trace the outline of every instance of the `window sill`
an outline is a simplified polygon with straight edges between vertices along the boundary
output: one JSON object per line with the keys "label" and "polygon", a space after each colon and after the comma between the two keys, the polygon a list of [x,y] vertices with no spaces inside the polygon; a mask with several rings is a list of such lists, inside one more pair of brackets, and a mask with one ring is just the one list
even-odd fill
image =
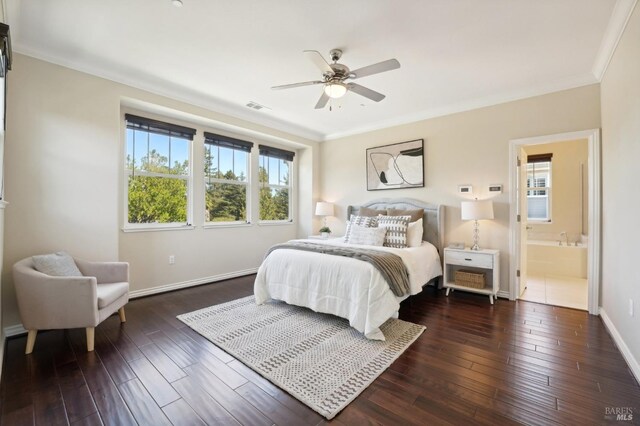
{"label": "window sill", "polygon": [[217,223],[213,222],[210,222],[203,225],[204,230],[205,229],[228,228],[234,228],[251,227],[253,223],[241,222],[221,222]]}
{"label": "window sill", "polygon": [[294,221],[261,221],[257,223],[260,226],[279,226],[294,225]]}
{"label": "window sill", "polygon": [[126,227],[122,228],[122,232],[127,233],[148,232],[165,231],[169,231],[192,230],[196,227],[192,225],[167,225],[163,226],[153,225],[148,226],[132,227]]}

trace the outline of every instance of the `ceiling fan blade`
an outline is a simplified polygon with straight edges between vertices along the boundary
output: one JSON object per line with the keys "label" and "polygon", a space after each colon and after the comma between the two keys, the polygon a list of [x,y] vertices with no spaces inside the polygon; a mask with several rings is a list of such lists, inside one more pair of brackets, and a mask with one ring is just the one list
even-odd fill
{"label": "ceiling fan blade", "polygon": [[327,73],[334,74],[334,71],[319,52],[314,50],[304,50],[303,52],[311,62],[312,62],[320,69],[323,74]]}
{"label": "ceiling fan blade", "polygon": [[323,90],[322,94],[315,107],[315,109],[321,109],[325,107],[330,98]]}
{"label": "ceiling fan blade", "polygon": [[306,82],[305,82],[290,84],[275,86],[271,87],[271,89],[276,90],[286,89],[305,86],[318,84],[322,84],[325,82],[321,81],[308,81]]}
{"label": "ceiling fan blade", "polygon": [[385,98],[386,96],[380,93],[355,83],[348,83],[347,85],[348,89],[360,95],[376,102],[379,102]]}
{"label": "ceiling fan blade", "polygon": [[356,76],[352,78],[359,78],[371,75],[388,71],[400,68],[400,63],[396,59],[392,59],[374,64],[367,66],[361,68],[350,72]]}

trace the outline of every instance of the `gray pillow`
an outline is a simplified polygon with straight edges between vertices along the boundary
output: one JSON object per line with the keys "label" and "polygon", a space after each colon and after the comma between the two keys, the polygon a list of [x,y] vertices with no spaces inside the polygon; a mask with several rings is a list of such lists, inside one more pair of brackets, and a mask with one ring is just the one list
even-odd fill
{"label": "gray pillow", "polygon": [[56,253],[44,255],[37,255],[32,257],[36,271],[52,276],[82,276],[82,274],[75,263],[74,259],[68,254],[64,252],[56,252]]}

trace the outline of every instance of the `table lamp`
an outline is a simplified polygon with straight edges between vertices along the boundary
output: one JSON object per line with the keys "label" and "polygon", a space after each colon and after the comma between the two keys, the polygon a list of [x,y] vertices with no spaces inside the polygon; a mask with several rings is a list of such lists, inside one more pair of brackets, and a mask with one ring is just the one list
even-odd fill
{"label": "table lamp", "polygon": [[474,220],[474,234],[473,239],[474,245],[470,248],[473,250],[480,250],[479,243],[479,220],[494,219],[493,202],[490,200],[475,200],[471,201],[465,201],[461,202],[461,220]]}

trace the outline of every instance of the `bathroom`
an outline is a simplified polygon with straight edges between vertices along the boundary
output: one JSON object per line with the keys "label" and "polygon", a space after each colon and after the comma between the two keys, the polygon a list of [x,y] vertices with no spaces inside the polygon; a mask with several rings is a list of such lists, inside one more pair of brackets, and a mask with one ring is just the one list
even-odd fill
{"label": "bathroom", "polygon": [[579,140],[558,142],[523,147],[528,156],[527,165],[527,203],[526,288],[520,298],[529,301],[586,310],[588,301],[587,263],[588,231],[588,177],[587,173],[588,159],[588,142],[585,138]]}

